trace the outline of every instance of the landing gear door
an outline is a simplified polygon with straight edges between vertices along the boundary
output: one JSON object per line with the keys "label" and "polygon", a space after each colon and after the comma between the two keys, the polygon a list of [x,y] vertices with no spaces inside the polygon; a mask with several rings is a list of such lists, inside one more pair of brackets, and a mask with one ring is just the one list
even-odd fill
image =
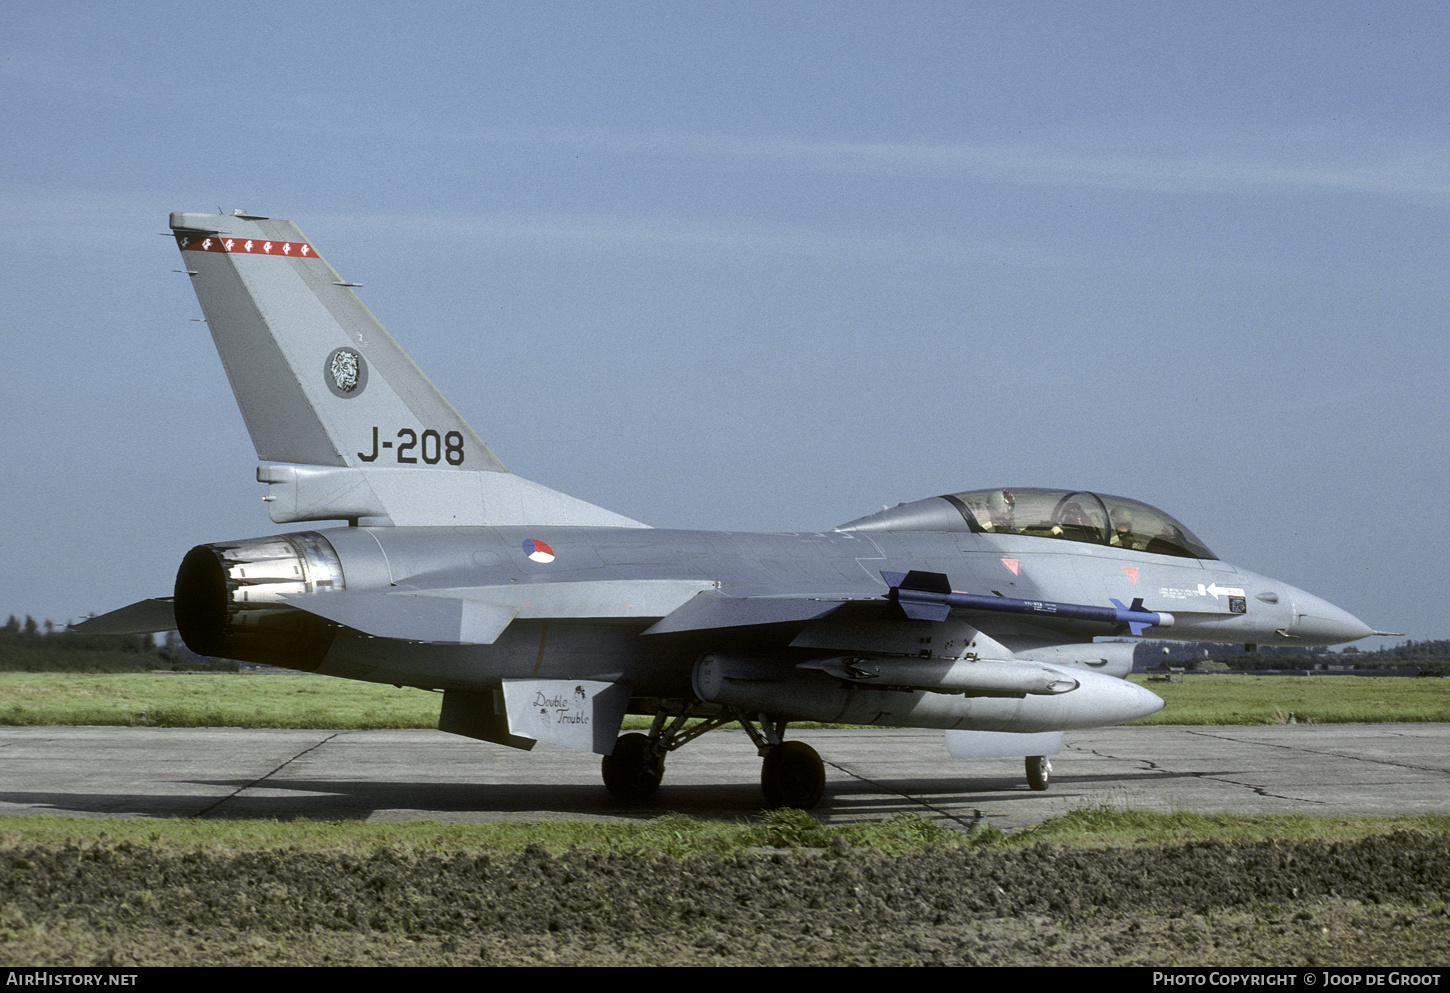
{"label": "landing gear door", "polygon": [[625,684],[583,680],[564,680],[504,679],[502,685],[509,729],[512,734],[603,755],[611,754],[631,695],[631,688]]}

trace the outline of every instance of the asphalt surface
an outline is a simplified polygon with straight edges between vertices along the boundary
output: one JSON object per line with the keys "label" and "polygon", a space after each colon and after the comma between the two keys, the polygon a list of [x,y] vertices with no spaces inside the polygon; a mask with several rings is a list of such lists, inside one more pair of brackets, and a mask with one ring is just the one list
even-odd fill
{"label": "asphalt surface", "polygon": [[[714,731],[671,756],[659,794],[646,804],[622,804],[603,790],[598,757],[543,744],[526,753],[433,731],[340,731],[83,727],[0,727],[0,814],[344,820],[482,822],[509,819],[629,820],[675,812],[698,816],[752,816],[760,812],[759,761],[743,731]],[[1450,814],[1450,723],[1113,728],[1067,734],[1045,794],[1027,789],[1020,759],[963,760],[948,756],[940,732],[913,730],[801,731],[790,736],[813,744],[827,764],[827,795],[813,813],[828,825],[871,820],[906,811],[920,812],[946,825],[964,827],[983,821],[1005,831],[1019,829],[1073,809],[1104,804],[1147,810],[1329,815]]]}

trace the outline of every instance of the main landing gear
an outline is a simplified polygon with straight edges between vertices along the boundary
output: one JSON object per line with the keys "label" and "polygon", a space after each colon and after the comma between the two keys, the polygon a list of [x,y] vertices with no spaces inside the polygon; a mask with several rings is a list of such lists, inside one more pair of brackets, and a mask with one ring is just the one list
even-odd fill
{"label": "main landing gear", "polygon": [[763,715],[732,713],[704,718],[692,726],[686,726],[691,716],[687,710],[673,714],[659,711],[648,735],[635,732],[623,735],[616,742],[614,753],[602,759],[602,774],[606,788],[617,798],[630,802],[644,801],[655,793],[662,780],[666,755],[710,730],[737,722],[746,730],[762,759],[761,786],[768,806],[810,809],[822,799],[825,787],[825,766],[816,750],[801,741],[783,741],[786,723]]}
{"label": "main landing gear", "polygon": [[663,778],[665,753],[648,735],[631,733],[618,738],[612,754],[602,759],[602,776],[607,789],[618,798],[630,801],[642,801],[654,795]]}
{"label": "main landing gear", "polygon": [[770,746],[765,753],[761,775],[762,789],[768,805],[773,808],[790,807],[804,810],[813,808],[821,799],[825,788],[824,764],[818,753],[811,746],[799,741],[789,741]]}

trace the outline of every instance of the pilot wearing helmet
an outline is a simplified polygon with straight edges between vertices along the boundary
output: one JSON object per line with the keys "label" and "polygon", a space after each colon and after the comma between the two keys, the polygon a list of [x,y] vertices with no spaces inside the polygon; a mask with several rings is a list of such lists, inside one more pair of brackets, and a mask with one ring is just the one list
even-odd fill
{"label": "pilot wearing helmet", "polygon": [[1123,508],[1119,508],[1112,512],[1113,532],[1108,543],[1113,546],[1128,549],[1143,549],[1143,543],[1138,535],[1134,533],[1133,519],[1130,512]]}
{"label": "pilot wearing helmet", "polygon": [[989,520],[980,523],[984,531],[999,533],[1013,533],[1017,531],[1014,520],[1016,498],[1010,490],[1004,489],[997,493],[993,493],[988,501]]}

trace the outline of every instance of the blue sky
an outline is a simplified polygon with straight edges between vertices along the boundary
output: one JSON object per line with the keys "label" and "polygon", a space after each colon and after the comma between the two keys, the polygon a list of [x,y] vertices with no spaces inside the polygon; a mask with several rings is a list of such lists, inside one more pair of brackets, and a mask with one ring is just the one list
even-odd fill
{"label": "blue sky", "polygon": [[192,544],[270,533],[252,449],[165,226],[168,212],[242,209],[293,219],[514,472],[657,526],[819,531],[895,502],[990,485],[1068,486],[1137,497],[1179,516],[1224,559],[1319,593],[1377,627],[1423,638],[1450,636],[1445,512],[1450,356],[1450,16],[1441,4],[694,3],[117,5],[13,0],[0,6],[0,335],[7,359],[0,399],[0,468],[11,521],[0,537],[0,611],[63,621],[169,592],[177,563]]}

